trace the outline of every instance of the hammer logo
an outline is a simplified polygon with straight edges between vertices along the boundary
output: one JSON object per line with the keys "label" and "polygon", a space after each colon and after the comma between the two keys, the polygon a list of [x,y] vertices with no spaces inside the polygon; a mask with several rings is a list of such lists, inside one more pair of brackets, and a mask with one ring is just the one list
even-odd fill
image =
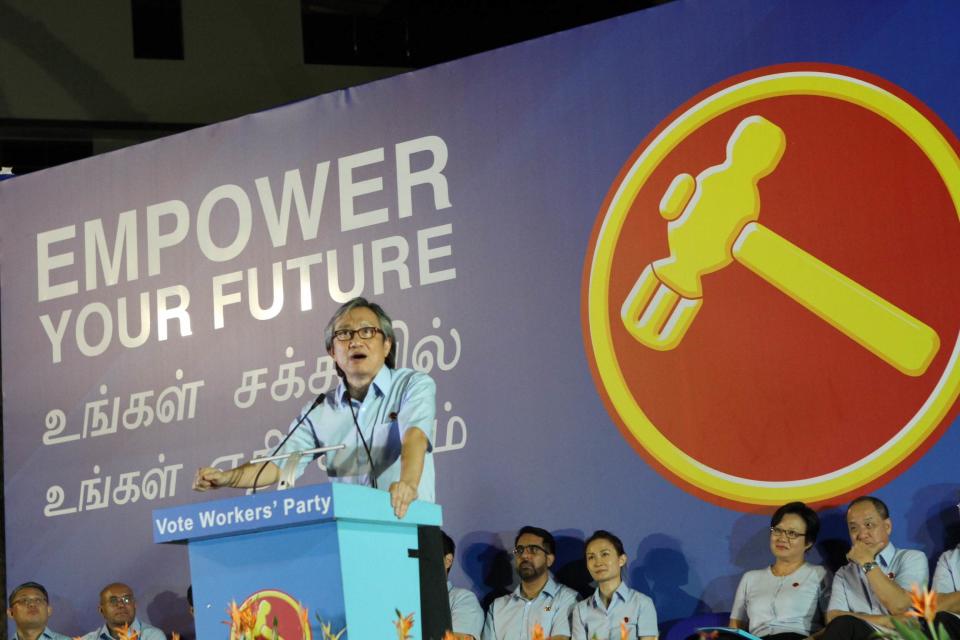
{"label": "hammer logo", "polygon": [[659,210],[668,223],[669,256],[647,265],[623,303],[620,315],[628,332],[639,342],[658,351],[677,347],[703,304],[702,276],[723,268],[735,260],[906,375],[922,376],[939,349],[939,338],[933,329],[757,222],[762,204],[757,183],[775,169],[787,147],[784,132],[775,124],[757,115],[743,119],[728,140],[725,161],[700,173],[696,179],[686,173],[676,176],[661,200]]}
{"label": "hammer logo", "polygon": [[[665,119],[638,145],[612,185],[596,220],[585,265],[582,301],[585,347],[597,389],[623,437],[658,473],[694,495],[736,508],[780,504],[793,499],[817,504],[862,493],[888,481],[921,457],[960,412],[960,267],[960,142],[934,112],[903,89],[858,69],[814,63],[784,65],[749,71],[705,89]],[[811,443],[810,455],[797,454],[799,442]]]}

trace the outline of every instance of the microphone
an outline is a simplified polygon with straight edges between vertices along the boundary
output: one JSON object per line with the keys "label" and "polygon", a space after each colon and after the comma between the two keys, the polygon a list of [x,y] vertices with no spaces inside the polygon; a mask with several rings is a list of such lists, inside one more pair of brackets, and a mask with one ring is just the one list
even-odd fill
{"label": "microphone", "polygon": [[[268,457],[274,456],[287,442],[290,438],[306,419],[310,412],[311,412],[325,400],[325,393],[320,393],[308,409],[296,423],[293,428],[290,429],[288,433]],[[253,481],[252,493],[255,494],[257,489],[257,482],[264,469],[269,462],[264,461],[261,465]]]}
{"label": "microphone", "polygon": [[[377,489],[376,471],[374,462],[372,459],[371,450],[365,438],[358,422],[357,414],[354,410],[351,397],[349,398],[351,414],[356,431],[362,443],[370,465],[370,472],[371,486],[373,489]],[[373,434],[377,425],[374,423],[371,433],[371,441],[373,441]]]}

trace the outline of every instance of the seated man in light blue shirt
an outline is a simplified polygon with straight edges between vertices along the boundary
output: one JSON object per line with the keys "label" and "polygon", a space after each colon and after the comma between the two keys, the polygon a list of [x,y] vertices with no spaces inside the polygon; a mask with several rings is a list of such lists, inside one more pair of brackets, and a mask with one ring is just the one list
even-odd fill
{"label": "seated man in light blue shirt", "polygon": [[69,638],[48,628],[47,623],[53,611],[50,605],[47,591],[41,584],[34,582],[26,582],[14,588],[9,597],[7,613],[9,618],[13,620],[16,626],[14,640],[69,640]]}
{"label": "seated man in light blue shirt", "polygon": [[[939,558],[934,573],[931,589],[937,592],[937,610],[935,624],[943,626],[951,638],[960,638],[960,545],[952,549],[945,551]],[[960,509],[960,503],[956,506]]]}
{"label": "seated man in light blue shirt", "polygon": [[548,531],[537,527],[525,526],[517,534],[514,551],[515,563],[521,584],[511,593],[497,598],[491,605],[487,613],[481,640],[528,640],[532,639],[534,626],[539,624],[548,640],[568,639],[572,633],[570,624],[572,609],[577,600],[577,592],[553,580],[548,570],[555,560],[555,540]]}
{"label": "seated man in light blue shirt", "polygon": [[85,635],[82,640],[120,640],[126,638],[132,638],[135,632],[139,640],[166,640],[165,634],[161,630],[141,622],[136,616],[136,602],[131,588],[123,583],[112,583],[103,588],[100,594],[100,603],[98,609],[105,622],[103,626]]}
{"label": "seated man in light blue shirt", "polygon": [[[480,640],[484,619],[484,614],[476,595],[470,590],[454,587],[448,578],[447,585],[452,623],[452,630],[457,640]],[[445,570],[448,576],[454,560],[455,548],[454,542],[446,533],[441,531],[443,550],[443,558]]]}
{"label": "seated man in light blue shirt", "polygon": [[[334,361],[341,381],[336,390],[318,398],[291,425],[291,436],[282,449],[281,453],[293,453],[323,446],[348,445],[343,449],[324,454],[329,480],[366,485],[388,491],[396,517],[403,518],[412,500],[435,501],[435,476],[433,448],[436,384],[426,373],[395,367],[397,347],[391,320],[380,306],[363,298],[354,298],[340,307],[324,328],[325,348]],[[192,487],[199,491],[223,487],[248,488],[273,484],[280,479],[280,467],[271,463],[247,464],[225,471],[209,467],[199,468]],[[304,456],[296,470],[301,475],[311,460]]]}
{"label": "seated man in light blue shirt", "polygon": [[914,585],[924,588],[928,584],[929,573],[927,559],[921,551],[896,549],[890,541],[892,526],[887,506],[880,499],[870,496],[855,498],[847,508],[846,518],[852,546],[847,555],[848,563],[835,574],[826,617],[828,624],[820,640],[864,640],[874,637],[879,629],[892,628],[891,617],[901,615],[911,608],[911,591]]}

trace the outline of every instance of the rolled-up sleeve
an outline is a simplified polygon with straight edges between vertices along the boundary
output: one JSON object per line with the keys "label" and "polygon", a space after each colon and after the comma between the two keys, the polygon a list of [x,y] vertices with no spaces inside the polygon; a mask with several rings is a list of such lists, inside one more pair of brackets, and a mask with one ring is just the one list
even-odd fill
{"label": "rolled-up sleeve", "polygon": [[411,376],[403,392],[397,417],[400,436],[402,442],[407,430],[412,427],[418,428],[428,437],[428,451],[432,451],[435,437],[436,385],[430,376],[418,372]]}

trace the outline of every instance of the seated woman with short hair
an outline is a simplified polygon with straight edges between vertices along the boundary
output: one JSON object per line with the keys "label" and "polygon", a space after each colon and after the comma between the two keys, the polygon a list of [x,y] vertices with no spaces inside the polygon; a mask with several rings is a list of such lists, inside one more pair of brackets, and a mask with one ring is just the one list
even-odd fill
{"label": "seated woman with short hair", "polygon": [[801,640],[822,629],[830,592],[831,576],[826,568],[805,562],[805,553],[813,546],[819,531],[819,519],[816,512],[802,502],[791,502],[779,508],[771,518],[770,535],[770,549],[774,557],[774,563],[766,568],[746,572],[739,583],[731,612],[730,626],[747,630],[752,634],[768,640]]}

